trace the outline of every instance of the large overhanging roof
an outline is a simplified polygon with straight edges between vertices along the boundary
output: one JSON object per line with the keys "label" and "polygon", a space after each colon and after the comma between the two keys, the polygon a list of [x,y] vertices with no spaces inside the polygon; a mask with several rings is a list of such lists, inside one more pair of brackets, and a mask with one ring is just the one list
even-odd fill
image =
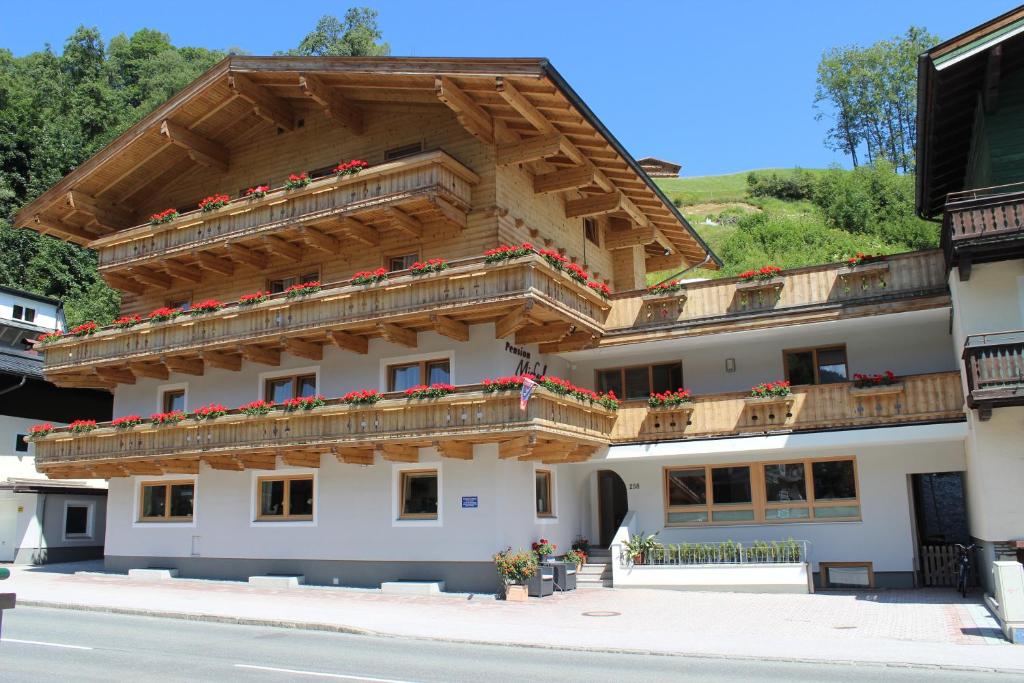
{"label": "large overhanging roof", "polygon": [[963,190],[977,105],[980,97],[985,107],[994,108],[998,100],[998,86],[1001,73],[1008,73],[1024,66],[1024,7],[1019,7],[938,45],[919,56],[918,64],[917,163],[917,212],[927,219],[942,212],[947,193]]}
{"label": "large overhanging roof", "polygon": [[385,104],[449,106],[470,133],[501,146],[531,140],[549,148],[557,138],[557,149],[546,159],[557,167],[585,166],[594,170],[594,183],[581,191],[596,194],[621,194],[618,213],[659,234],[659,238],[693,265],[708,259],[709,268],[721,265],[692,227],[546,59],[519,59],[319,57],[265,57],[228,56],[20,211],[14,223],[87,246],[100,237],[144,222],[137,210],[148,191],[172,181],[199,162],[216,166],[236,144],[264,132],[291,127],[304,111],[325,109],[343,125],[358,129],[364,108]]}

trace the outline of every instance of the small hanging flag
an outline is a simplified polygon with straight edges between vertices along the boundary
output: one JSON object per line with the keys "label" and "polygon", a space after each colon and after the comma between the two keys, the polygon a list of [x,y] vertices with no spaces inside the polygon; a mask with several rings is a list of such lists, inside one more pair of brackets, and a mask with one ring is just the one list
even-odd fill
{"label": "small hanging flag", "polygon": [[529,378],[525,378],[524,377],[520,395],[520,408],[523,412],[526,410],[528,402],[537,384],[535,381]]}

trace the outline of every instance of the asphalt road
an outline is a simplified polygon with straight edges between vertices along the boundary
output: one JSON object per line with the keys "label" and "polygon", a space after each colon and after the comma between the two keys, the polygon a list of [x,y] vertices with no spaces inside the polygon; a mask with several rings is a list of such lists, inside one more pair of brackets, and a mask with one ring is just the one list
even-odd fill
{"label": "asphalt road", "polygon": [[366,681],[372,683],[394,683],[446,681],[531,681],[560,683],[575,681],[627,683],[631,681],[748,681],[752,680],[894,682],[926,679],[931,682],[1007,680],[1013,677],[991,673],[885,667],[603,653],[461,644],[328,633],[64,610],[20,607],[5,613],[0,651],[0,679],[7,683],[26,681],[283,681]]}

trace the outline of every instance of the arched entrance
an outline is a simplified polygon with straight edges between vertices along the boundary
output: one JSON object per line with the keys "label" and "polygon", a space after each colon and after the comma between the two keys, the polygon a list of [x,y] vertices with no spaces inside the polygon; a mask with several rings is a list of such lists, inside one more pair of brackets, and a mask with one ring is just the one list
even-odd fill
{"label": "arched entrance", "polygon": [[601,547],[607,547],[621,524],[628,510],[627,489],[625,483],[617,473],[609,470],[599,470],[597,474],[599,531],[599,543]]}

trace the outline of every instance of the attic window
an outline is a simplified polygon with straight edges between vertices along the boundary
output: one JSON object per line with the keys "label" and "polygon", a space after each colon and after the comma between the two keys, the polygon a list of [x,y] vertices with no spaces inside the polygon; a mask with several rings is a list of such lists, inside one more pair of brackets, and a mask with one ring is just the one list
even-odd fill
{"label": "attic window", "polygon": [[384,152],[384,160],[389,161],[413,155],[422,152],[423,148],[422,142],[415,143],[399,147],[389,149]]}
{"label": "attic window", "polygon": [[22,320],[29,323],[35,322],[34,321],[36,313],[35,309],[18,305],[13,305],[13,318],[16,320]]}

